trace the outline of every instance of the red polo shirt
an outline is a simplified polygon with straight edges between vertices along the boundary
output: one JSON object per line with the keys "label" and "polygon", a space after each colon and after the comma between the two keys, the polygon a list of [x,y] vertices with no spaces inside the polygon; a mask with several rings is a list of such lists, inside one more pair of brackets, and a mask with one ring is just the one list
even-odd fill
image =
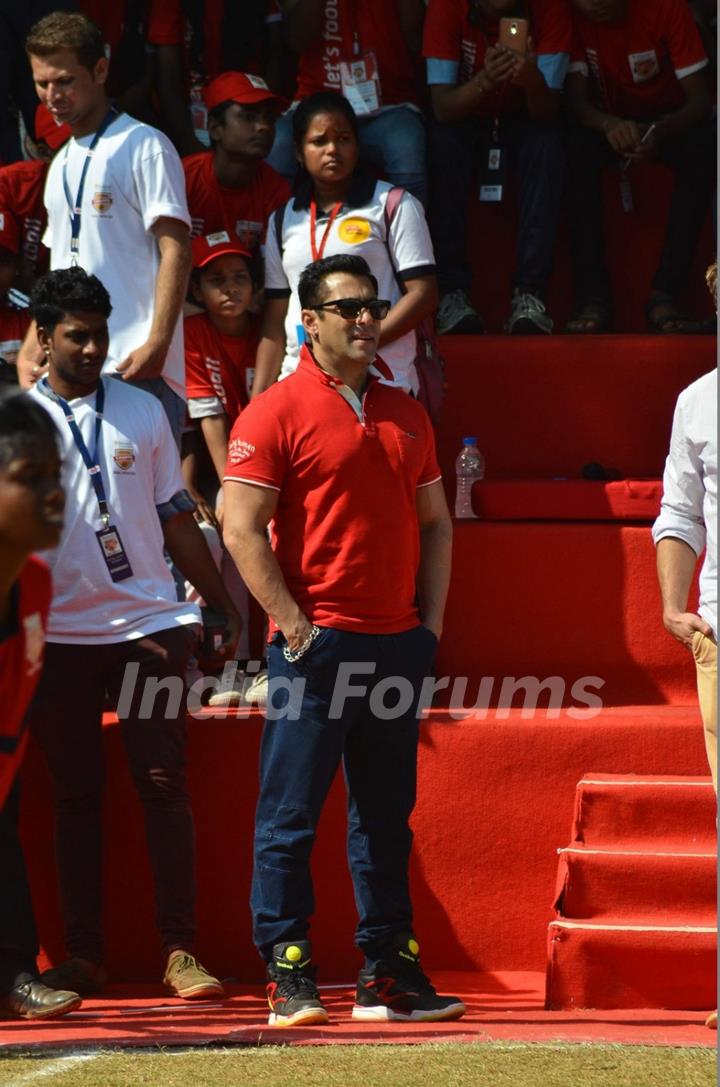
{"label": "red polo shirt", "polygon": [[[278,505],[272,525],[272,545],[289,590],[308,618],[319,625],[371,634],[397,633],[419,625],[418,612],[414,601],[419,557],[419,533],[415,503],[417,488],[440,480],[431,423],[422,405],[399,390],[382,384],[372,373],[362,401],[362,421],[340,391],[343,383],[323,372],[303,346],[297,371],[253,400],[237,420],[231,432],[225,480],[252,483],[279,491]],[[378,358],[373,368],[382,376],[390,376],[386,365]]]}
{"label": "red polo shirt", "polygon": [[42,668],[47,620],[51,596],[51,582],[49,570],[41,560],[30,556],[12,590],[10,616],[4,628],[0,628],[0,703],[2,710],[0,717],[0,811],[4,803],[22,759],[27,738],[23,725],[25,713],[35,690]]}
{"label": "red polo shirt", "polygon": [[[154,9],[151,14],[150,27],[152,34],[149,40],[156,45],[184,46],[189,68],[192,49],[192,27],[186,19],[182,0],[155,0]],[[221,74],[226,68],[223,62],[223,52],[222,31],[226,0],[205,0],[203,8],[203,46],[200,64],[203,74],[208,81]],[[244,71],[262,75],[261,55],[263,50],[263,42],[257,42],[255,59],[244,64]],[[278,23],[283,19],[277,0],[267,0],[266,24]],[[238,5],[242,0],[230,0]]]}
{"label": "red polo shirt", "polygon": [[705,67],[708,62],[698,30],[685,0],[630,0],[627,16],[622,22],[607,24],[594,22],[574,11],[575,38],[570,69],[591,78],[592,97],[597,106],[621,117],[653,118],[665,112],[676,110],[684,104],[685,96],[679,80]]}
{"label": "red polo shirt", "polygon": [[228,188],[220,185],[215,174],[213,151],[188,156],[182,160],[185,176],[188,206],[192,222],[192,236],[198,236],[223,231],[237,235],[244,244],[254,252],[264,240],[268,220],[273,211],[290,198],[291,192],[288,181],[261,160],[249,185],[242,188]]}
{"label": "red polo shirt", "polygon": [[396,0],[328,0],[323,6],[322,31],[299,56],[296,98],[301,99],[323,90],[341,91],[340,63],[369,52],[375,55],[381,86],[382,106],[419,102],[418,75],[415,62],[403,34]]}
{"label": "red polo shirt", "polygon": [[259,334],[258,317],[251,315],[249,332],[244,336],[224,336],[214,328],[206,314],[202,313],[188,317],[184,322],[184,331],[186,366],[186,391],[188,399],[215,397],[220,398],[231,425],[249,401],[249,388],[254,370]]}
{"label": "red polo shirt", "polygon": [[[37,275],[47,270],[49,262],[49,251],[40,245],[47,222],[47,215],[43,200],[44,186],[49,164],[39,161],[22,161],[0,168],[0,248],[15,248],[3,239],[19,232],[21,240],[21,255]],[[10,218],[14,220],[15,227],[9,225]]]}

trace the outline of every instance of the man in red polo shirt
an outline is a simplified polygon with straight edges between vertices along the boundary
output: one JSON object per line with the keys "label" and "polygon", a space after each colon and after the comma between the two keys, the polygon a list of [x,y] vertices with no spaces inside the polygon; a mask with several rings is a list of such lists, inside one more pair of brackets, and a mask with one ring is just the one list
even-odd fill
{"label": "man in red polo shirt", "polygon": [[685,291],[699,236],[712,201],[716,182],[716,139],[705,69],[709,62],[686,0],[573,0],[575,39],[567,89],[569,107],[575,122],[570,132],[568,197],[574,267],[576,310],[567,330],[587,334],[609,330],[612,316],[611,278],[605,263],[603,215],[600,175],[602,167],[613,164],[626,211],[632,210],[632,166],[635,161],[657,160],[675,171],[675,185],[666,223],[664,244],[645,310],[651,330],[664,333],[694,331],[693,323],[679,310],[678,297]]}
{"label": "man in red polo shirt", "polygon": [[208,129],[213,149],[183,158],[188,205],[192,221],[192,236],[209,235],[224,231],[232,237],[237,236],[247,249],[255,254],[264,238],[268,219],[274,210],[290,198],[290,188],[286,180],[263,161],[272,147],[276,120],[283,103],[259,76],[232,71],[223,73],[211,82],[205,90],[205,100],[208,110]]}
{"label": "man in red polo shirt", "polygon": [[[267,964],[270,1023],[290,1025],[328,1021],[315,984],[308,930],[314,903],[309,865],[317,821],[338,766],[343,761],[349,792],[348,856],[359,914],[355,943],[365,956],[352,1017],[363,1020],[431,1020],[460,1018],[465,1008],[456,998],[439,996],[420,969],[407,882],[411,837],[408,821],[415,799],[419,704],[423,682],[432,668],[449,584],[452,533],[428,416],[417,402],[379,380],[390,373],[376,354],[383,319],[391,303],[377,299],[377,285],[364,259],[342,254],[310,264],[299,280],[305,343],[297,371],[250,402],[232,429],[225,480],[225,541],[248,586],[270,617],[269,703],[262,745],[260,795],[257,809],[252,903],[255,944]],[[265,530],[272,520],[272,544]]]}

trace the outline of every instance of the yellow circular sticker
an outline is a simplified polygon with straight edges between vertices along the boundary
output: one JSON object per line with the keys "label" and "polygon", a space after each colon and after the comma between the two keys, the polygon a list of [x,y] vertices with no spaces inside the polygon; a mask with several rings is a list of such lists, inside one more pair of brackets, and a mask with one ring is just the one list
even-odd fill
{"label": "yellow circular sticker", "polygon": [[338,230],[338,234],[341,240],[347,244],[351,245],[364,243],[368,240],[371,234],[371,225],[369,221],[361,218],[352,217],[342,221],[339,225]]}

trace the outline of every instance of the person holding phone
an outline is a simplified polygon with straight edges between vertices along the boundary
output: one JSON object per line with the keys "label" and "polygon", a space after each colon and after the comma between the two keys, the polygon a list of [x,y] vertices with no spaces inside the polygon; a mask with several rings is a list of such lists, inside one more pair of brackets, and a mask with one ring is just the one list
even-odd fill
{"label": "person holding phone", "polygon": [[708,58],[686,0],[658,0],[650,5],[638,0],[573,0],[575,41],[567,86],[568,103],[574,123],[570,132],[568,194],[574,269],[575,312],[566,329],[574,333],[608,332],[612,323],[612,293],[610,273],[605,263],[601,173],[606,166],[615,164],[626,210],[632,211],[632,163],[657,160],[675,172],[675,186],[666,222],[663,247],[645,307],[649,328],[656,333],[694,332],[703,328],[680,309],[678,298],[686,288],[699,236],[711,205],[716,181],[716,139],[707,80]]}
{"label": "person holding phone", "polygon": [[512,334],[551,333],[554,324],[545,310],[545,296],[552,270],[563,177],[563,145],[558,120],[561,92],[569,62],[571,35],[570,13],[564,0],[530,0],[522,5],[506,0],[429,0],[423,47],[433,110],[429,131],[429,162],[431,197],[429,220],[437,262],[441,297],[437,326],[442,333],[483,332],[483,321],[470,303],[471,271],[467,246],[466,205],[478,158],[480,162],[480,200],[498,201],[504,198],[508,156],[513,158],[519,176],[519,214],[516,265],[507,331]]}

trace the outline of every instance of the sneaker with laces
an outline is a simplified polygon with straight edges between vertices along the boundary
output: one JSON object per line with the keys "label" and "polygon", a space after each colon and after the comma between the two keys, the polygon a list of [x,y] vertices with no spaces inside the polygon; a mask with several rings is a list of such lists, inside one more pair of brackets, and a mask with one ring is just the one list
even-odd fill
{"label": "sneaker with laces", "polygon": [[245,674],[232,663],[227,663],[224,668],[216,689],[208,699],[208,706],[216,708],[220,707],[239,706],[244,702],[244,692]]}
{"label": "sneaker with laces", "polygon": [[76,956],[70,958],[58,966],[44,971],[41,975],[41,981],[49,988],[56,990],[67,990],[85,997],[102,991],[107,983],[108,977],[106,970],[94,961]]}
{"label": "sneaker with laces", "polygon": [[320,1024],[328,1023],[328,1014],[321,1002],[315,980],[316,972],[311,963],[311,946],[308,940],[276,944],[273,948],[273,960],[268,964],[266,993],[270,1009],[269,1024],[286,1026]]}
{"label": "sneaker with laces", "polygon": [[481,334],[485,332],[485,327],[482,318],[472,305],[467,291],[461,288],[457,288],[444,294],[440,301],[437,313],[437,330],[439,334]]}
{"label": "sneaker with laces", "polygon": [[267,670],[263,670],[256,675],[254,679],[243,688],[243,699],[246,704],[256,704],[260,707],[266,706],[268,699],[268,674]]}
{"label": "sneaker with laces", "polygon": [[225,994],[222,984],[205,969],[194,956],[182,950],[177,950],[170,953],[163,981],[164,985],[175,995],[186,1000],[222,998]]}
{"label": "sneaker with laces", "polygon": [[513,294],[511,314],[505,326],[507,332],[511,335],[526,335],[549,334],[553,331],[554,323],[548,314],[544,302],[536,295],[527,291],[516,289]]}
{"label": "sneaker with laces", "polygon": [[377,962],[372,970],[361,970],[358,978],[355,1004],[351,1015],[354,1020],[367,1021],[400,1021],[429,1022],[460,1019],[466,1011],[464,1003],[456,997],[440,996],[420,967],[419,946],[412,935],[405,933],[397,936],[383,959]]}

